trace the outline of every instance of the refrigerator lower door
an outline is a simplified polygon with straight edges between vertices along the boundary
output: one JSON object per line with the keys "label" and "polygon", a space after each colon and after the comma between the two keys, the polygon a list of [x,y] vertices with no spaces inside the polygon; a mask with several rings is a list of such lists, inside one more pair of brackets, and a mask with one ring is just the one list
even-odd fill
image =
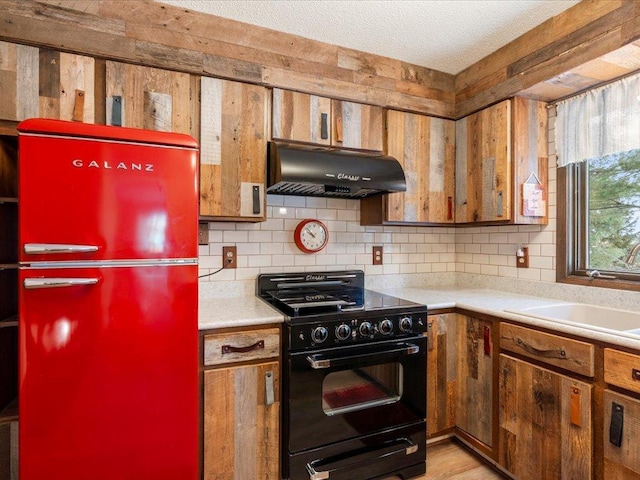
{"label": "refrigerator lower door", "polygon": [[170,266],[154,266],[46,269],[21,269],[20,274],[20,433],[20,480],[195,480],[197,476],[198,447],[197,306],[197,265]]}

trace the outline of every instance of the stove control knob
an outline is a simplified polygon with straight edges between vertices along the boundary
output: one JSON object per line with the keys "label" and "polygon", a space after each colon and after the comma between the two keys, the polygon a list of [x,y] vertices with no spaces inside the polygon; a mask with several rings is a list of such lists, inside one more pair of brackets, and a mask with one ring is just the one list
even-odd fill
{"label": "stove control knob", "polygon": [[373,328],[370,322],[369,322],[364,321],[359,327],[359,332],[362,336],[367,337],[371,336],[373,332]]}
{"label": "stove control knob", "polygon": [[412,319],[409,317],[404,317],[402,318],[401,318],[399,323],[399,327],[402,332],[410,332],[412,328],[412,323],[413,325]]}
{"label": "stove control knob", "polygon": [[342,325],[337,326],[335,330],[335,335],[338,340],[344,340],[348,339],[351,334],[351,330],[350,326],[345,324],[340,324]]}
{"label": "stove control knob", "polygon": [[388,335],[392,333],[393,331],[393,323],[392,321],[388,319],[384,319],[379,325],[379,331],[384,335]]}
{"label": "stove control knob", "polygon": [[321,343],[325,341],[327,339],[328,335],[328,331],[325,327],[321,326],[315,328],[314,329],[311,334],[312,341],[315,343]]}

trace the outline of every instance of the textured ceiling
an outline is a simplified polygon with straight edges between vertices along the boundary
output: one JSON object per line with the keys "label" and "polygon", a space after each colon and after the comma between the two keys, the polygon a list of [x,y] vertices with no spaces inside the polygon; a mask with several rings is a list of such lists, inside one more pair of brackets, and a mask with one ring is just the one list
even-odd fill
{"label": "textured ceiling", "polygon": [[573,0],[273,0],[161,0],[166,3],[265,27],[333,44],[397,59],[449,73],[456,74],[539,24],[579,2]]}

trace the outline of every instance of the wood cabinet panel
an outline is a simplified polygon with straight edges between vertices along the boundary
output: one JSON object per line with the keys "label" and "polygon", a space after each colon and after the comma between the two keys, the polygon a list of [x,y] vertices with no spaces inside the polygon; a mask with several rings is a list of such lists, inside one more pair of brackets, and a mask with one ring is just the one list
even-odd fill
{"label": "wood cabinet panel", "polygon": [[458,223],[473,222],[506,221],[510,220],[511,176],[511,125],[510,121],[511,111],[511,103],[507,100],[457,121],[456,126],[456,218]]}
{"label": "wood cabinet panel", "polygon": [[352,102],[332,100],[332,126],[331,145],[340,147],[376,151],[384,151],[383,111],[382,107],[368,105]]}
{"label": "wood cabinet panel", "polygon": [[[279,414],[280,408],[279,363],[274,361],[262,364],[210,370],[204,371],[204,480],[239,480],[254,479],[279,480]],[[273,399],[268,401],[269,396],[267,392],[269,381],[273,384]]]}
{"label": "wood cabinet panel", "polygon": [[[604,479],[609,480],[640,480],[640,400],[636,399],[607,390],[604,391]],[[622,420],[622,432],[620,446],[614,445],[610,440],[610,430],[613,412],[621,409]]]}
{"label": "wood cabinet panel", "polygon": [[592,386],[514,358],[501,354],[499,373],[499,464],[520,480],[592,479],[593,466],[592,448],[593,440],[591,409]]}
{"label": "wood cabinet panel", "polygon": [[456,426],[488,446],[492,448],[493,420],[493,346],[491,338],[492,322],[482,320],[458,314],[457,336],[458,356],[458,384],[456,404]]}
{"label": "wood cabinet panel", "polygon": [[265,207],[266,203],[265,189],[268,124],[268,90],[263,87],[207,77],[201,77],[201,90],[200,215],[223,220],[240,220],[257,221],[266,219]]}
{"label": "wood cabinet panel", "polygon": [[[547,110],[545,103],[517,97],[500,103],[456,121],[456,223],[483,223],[544,224],[548,223],[548,182],[547,178],[548,160]],[[539,216],[524,215],[523,204],[523,184],[528,183],[539,183],[543,190],[544,214]]]}
{"label": "wood cabinet panel", "polygon": [[205,366],[209,366],[230,363],[278,357],[280,349],[280,336],[279,329],[275,328],[270,329],[250,330],[241,332],[208,334],[204,336],[204,355],[203,362]]}
{"label": "wood cabinet panel", "polygon": [[640,355],[631,354],[608,348],[604,350],[604,371],[605,381],[609,384],[617,386],[640,394]]}
{"label": "wood cabinet panel", "polygon": [[331,102],[329,98],[274,88],[273,93],[272,116],[272,139],[286,140],[324,145],[331,145]]}
{"label": "wood cabinet panel", "polygon": [[457,328],[456,313],[436,315],[429,315],[427,320],[428,326],[427,369],[427,436],[433,437],[446,430],[455,427],[456,394],[458,378],[457,365]]}
{"label": "wood cabinet panel", "polygon": [[594,363],[595,349],[594,345],[588,343],[538,331],[531,329],[507,323],[500,323],[500,348],[558,367],[586,376],[594,377]]}
{"label": "wood cabinet panel", "polygon": [[397,159],[403,167],[407,186],[407,191],[369,198],[361,200],[361,224],[450,223],[454,222],[453,201],[455,189],[455,122],[448,120],[389,110],[387,114],[387,154]]}
{"label": "wood cabinet panel", "polygon": [[79,121],[90,123],[95,122],[95,60],[90,57],[4,42],[0,42],[0,119],[18,121],[28,118],[38,117]]}
{"label": "wood cabinet panel", "polygon": [[149,67],[106,61],[106,124],[160,131],[184,133],[197,137],[193,120],[195,99],[192,77],[188,74]]}

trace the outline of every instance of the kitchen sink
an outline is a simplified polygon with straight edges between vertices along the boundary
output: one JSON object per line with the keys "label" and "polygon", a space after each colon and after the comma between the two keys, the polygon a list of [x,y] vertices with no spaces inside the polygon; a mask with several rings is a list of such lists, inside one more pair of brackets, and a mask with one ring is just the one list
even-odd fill
{"label": "kitchen sink", "polygon": [[574,303],[563,303],[518,309],[506,310],[511,313],[547,320],[564,322],[574,324],[585,327],[593,327],[597,329],[612,330],[636,335],[640,335],[640,312],[635,312],[586,304]]}

